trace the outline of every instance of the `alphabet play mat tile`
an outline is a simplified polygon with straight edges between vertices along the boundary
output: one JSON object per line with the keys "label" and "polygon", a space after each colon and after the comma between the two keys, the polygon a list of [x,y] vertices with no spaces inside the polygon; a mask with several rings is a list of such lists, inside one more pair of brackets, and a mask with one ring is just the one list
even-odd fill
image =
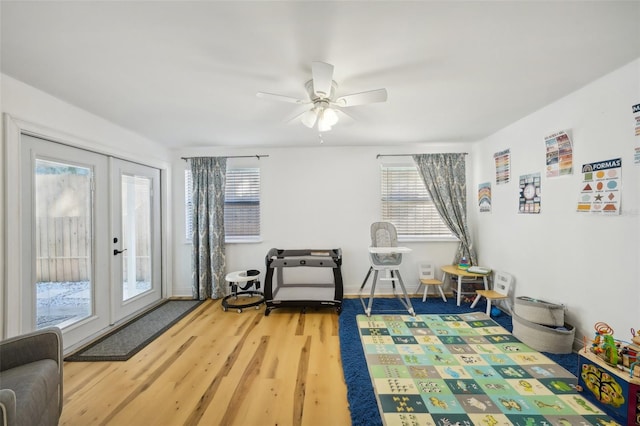
{"label": "alphabet play mat tile", "polygon": [[461,315],[387,315],[357,316],[358,327],[370,375],[374,388],[382,421],[387,425],[492,425],[613,425],[618,424],[576,391],[577,378],[549,358],[525,345],[483,313],[475,312]]}

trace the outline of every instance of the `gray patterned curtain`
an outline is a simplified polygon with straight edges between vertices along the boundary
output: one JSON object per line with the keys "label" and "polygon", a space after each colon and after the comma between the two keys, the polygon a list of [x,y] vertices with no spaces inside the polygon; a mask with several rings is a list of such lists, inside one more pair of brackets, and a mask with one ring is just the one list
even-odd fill
{"label": "gray patterned curtain", "polygon": [[225,238],[224,215],[226,168],[226,157],[197,157],[190,160],[193,188],[192,196],[193,208],[192,222],[193,228],[192,264],[193,270],[192,291],[194,299],[203,300],[207,298],[217,299],[225,296]]}
{"label": "gray patterned curtain", "polygon": [[464,255],[473,265],[477,265],[477,258],[467,223],[466,204],[466,183],[465,154],[455,153],[445,154],[419,154],[412,156],[435,206],[443,220],[452,232],[460,241],[456,254],[453,260],[453,264],[457,264]]}

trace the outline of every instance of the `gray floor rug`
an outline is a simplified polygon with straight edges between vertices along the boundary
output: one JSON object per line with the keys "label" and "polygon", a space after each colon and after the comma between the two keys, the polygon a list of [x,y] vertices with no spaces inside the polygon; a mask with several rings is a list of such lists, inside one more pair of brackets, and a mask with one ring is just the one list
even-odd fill
{"label": "gray floor rug", "polygon": [[64,360],[69,361],[78,361],[82,362],[93,361],[126,361],[198,306],[203,301],[195,300],[169,300],[129,322],[123,326],[113,331],[71,355]]}

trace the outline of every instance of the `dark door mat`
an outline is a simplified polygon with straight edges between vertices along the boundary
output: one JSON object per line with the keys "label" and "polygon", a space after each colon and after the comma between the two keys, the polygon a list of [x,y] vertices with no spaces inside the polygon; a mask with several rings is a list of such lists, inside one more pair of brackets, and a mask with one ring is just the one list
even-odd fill
{"label": "dark door mat", "polygon": [[199,300],[169,300],[156,307],[97,340],[66,358],[65,361],[78,361],[82,362],[95,361],[126,361],[163,333],[203,302]]}

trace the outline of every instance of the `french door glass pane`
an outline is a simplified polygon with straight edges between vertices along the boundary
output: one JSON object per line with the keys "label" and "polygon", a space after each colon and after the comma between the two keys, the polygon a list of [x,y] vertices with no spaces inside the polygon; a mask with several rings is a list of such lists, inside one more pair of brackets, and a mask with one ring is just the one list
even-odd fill
{"label": "french door glass pane", "polygon": [[91,189],[92,169],[48,160],[37,159],[35,163],[35,213],[36,289],[36,325],[37,329],[55,325],[63,328],[92,314],[92,194]]}
{"label": "french door glass pane", "polygon": [[123,174],[121,178],[122,194],[122,226],[123,246],[126,250],[122,253],[123,259],[123,289],[122,296],[124,301],[150,290],[152,289],[151,278],[151,196],[152,182],[150,178]]}

